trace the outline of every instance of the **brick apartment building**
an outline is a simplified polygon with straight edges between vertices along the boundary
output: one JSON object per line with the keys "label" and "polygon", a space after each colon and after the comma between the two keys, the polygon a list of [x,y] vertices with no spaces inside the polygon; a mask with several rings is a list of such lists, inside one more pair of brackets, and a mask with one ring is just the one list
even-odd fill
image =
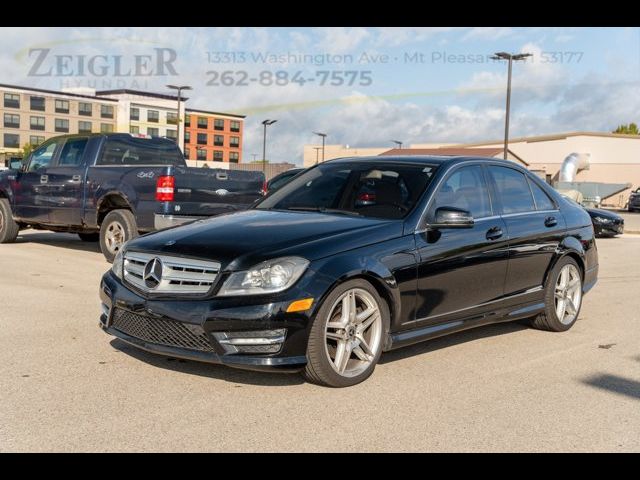
{"label": "brick apartment building", "polygon": [[217,162],[240,163],[242,159],[242,141],[245,116],[192,109],[187,109],[185,119],[184,153],[190,164],[201,162]]}

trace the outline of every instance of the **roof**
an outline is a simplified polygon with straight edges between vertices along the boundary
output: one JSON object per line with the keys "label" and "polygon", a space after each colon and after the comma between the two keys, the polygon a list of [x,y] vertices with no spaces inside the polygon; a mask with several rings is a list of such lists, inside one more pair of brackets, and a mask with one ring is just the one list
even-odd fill
{"label": "roof", "polygon": [[[516,137],[508,139],[510,143],[523,142],[534,142],[545,141],[562,140],[569,137],[582,136],[617,138],[640,140],[640,135],[619,134],[604,132],[578,131],[561,133],[524,137]],[[468,147],[472,147],[486,145],[500,144],[504,142],[504,138],[498,140],[473,143],[467,143],[454,145],[453,148]]]}
{"label": "roof", "polygon": [[10,88],[48,94],[69,96],[71,97],[86,98],[95,100],[113,102],[117,102],[117,99],[103,98],[99,98],[95,96],[74,93],[61,91],[50,90],[37,88],[6,84],[0,84],[0,88]]}
{"label": "roof", "polygon": [[[146,97],[156,98],[170,100],[177,100],[178,99],[177,95],[173,95],[161,93],[148,92],[136,90],[126,89],[117,89],[115,90],[109,90],[97,91],[96,96],[125,94],[145,96]],[[181,100],[185,101],[189,99],[181,96]]]}
{"label": "roof", "polygon": [[229,113],[210,111],[195,108],[193,109],[185,109],[186,113],[201,113],[209,115],[220,115],[232,117],[241,118],[243,119],[247,117],[244,115]]}
{"label": "roof", "polygon": [[[429,155],[444,156],[462,156],[489,157],[493,158],[503,153],[503,147],[476,148],[456,147],[442,147],[440,148],[427,148],[401,149],[395,148],[379,154],[381,156]],[[508,150],[510,156],[516,159],[526,166],[530,165],[520,157],[510,150]]]}

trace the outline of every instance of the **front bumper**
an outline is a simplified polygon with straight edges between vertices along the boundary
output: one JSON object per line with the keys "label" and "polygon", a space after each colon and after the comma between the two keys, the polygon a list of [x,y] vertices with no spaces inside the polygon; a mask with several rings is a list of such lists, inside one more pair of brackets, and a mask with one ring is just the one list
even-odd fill
{"label": "front bumper", "polygon": [[[100,289],[102,308],[100,323],[102,330],[138,348],[158,354],[252,370],[289,371],[299,371],[307,364],[306,350],[313,309],[305,312],[287,313],[286,308],[300,292],[294,291],[278,299],[217,298],[191,299],[147,299],[124,286],[110,271],[103,277]],[[267,348],[268,353],[264,353],[258,348],[255,353],[243,353],[243,347],[238,348],[228,344],[228,338],[238,336],[253,336],[257,332],[281,332],[285,330],[284,338],[271,336],[274,341],[280,342],[275,350]],[[132,317],[137,323],[131,328],[122,328],[121,316]]]}
{"label": "front bumper", "polygon": [[201,219],[207,217],[199,216],[188,216],[174,215],[154,214],[154,229],[159,230],[181,225],[189,222]]}
{"label": "front bumper", "polygon": [[616,235],[624,233],[624,222],[616,223],[594,223],[594,230],[597,235]]}

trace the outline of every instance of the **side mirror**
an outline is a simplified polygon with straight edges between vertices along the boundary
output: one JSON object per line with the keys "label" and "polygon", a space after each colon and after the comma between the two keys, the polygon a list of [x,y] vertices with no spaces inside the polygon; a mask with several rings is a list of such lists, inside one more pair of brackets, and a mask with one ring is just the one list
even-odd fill
{"label": "side mirror", "polygon": [[448,228],[472,228],[474,224],[474,220],[472,214],[468,211],[462,209],[451,207],[441,207],[436,209],[434,222],[429,223],[428,227],[441,229]]}
{"label": "side mirror", "polygon": [[11,159],[9,163],[9,168],[15,170],[20,170],[20,172],[23,168],[23,164],[22,159]]}

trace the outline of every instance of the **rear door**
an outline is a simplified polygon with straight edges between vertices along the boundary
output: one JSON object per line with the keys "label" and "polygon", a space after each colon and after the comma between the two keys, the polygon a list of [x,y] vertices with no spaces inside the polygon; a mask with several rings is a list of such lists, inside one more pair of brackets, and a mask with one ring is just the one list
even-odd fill
{"label": "rear door", "polygon": [[85,153],[87,149],[88,137],[70,137],[61,145],[60,152],[53,166],[48,169],[48,180],[51,204],[52,204],[49,221],[53,224],[74,226],[81,225],[82,221],[83,211],[85,169]]}
{"label": "rear door", "polygon": [[50,214],[55,205],[51,197],[51,189],[49,183],[49,173],[64,140],[59,138],[47,141],[35,150],[31,155],[25,171],[17,174],[16,179],[16,187],[14,191],[14,199],[16,216],[27,222],[47,224],[50,220]]}
{"label": "rear door", "polygon": [[491,180],[494,199],[506,224],[509,237],[509,265],[505,283],[505,295],[514,295],[540,289],[543,284],[546,272],[555,254],[563,233],[566,228],[564,219],[554,202],[533,179],[516,169],[505,166],[491,165],[487,168]]}

